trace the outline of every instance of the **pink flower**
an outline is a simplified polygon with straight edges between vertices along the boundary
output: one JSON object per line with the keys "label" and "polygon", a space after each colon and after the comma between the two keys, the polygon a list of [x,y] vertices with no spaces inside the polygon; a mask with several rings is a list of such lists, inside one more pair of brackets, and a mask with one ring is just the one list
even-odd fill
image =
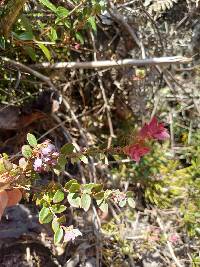
{"label": "pink flower", "polygon": [[80,236],[83,234],[78,230],[80,229],[76,229],[72,227],[74,226],[72,225],[68,227],[63,227],[65,231],[64,240],[64,242],[74,241],[76,237]]}
{"label": "pink flower", "polygon": [[173,234],[169,236],[169,241],[174,244],[178,243],[180,240],[180,236],[176,233]]}
{"label": "pink flower", "polygon": [[117,190],[112,193],[112,197],[113,201],[117,204],[121,202],[122,201],[126,200],[126,194],[124,192],[120,192],[119,189]]}
{"label": "pink flower", "polygon": [[42,159],[38,158],[36,158],[33,165],[35,171],[37,172],[41,172],[42,170],[42,163],[43,165]]}
{"label": "pink flower", "polygon": [[133,144],[128,146],[124,148],[124,153],[131,157],[134,161],[139,162],[141,157],[150,152],[150,149],[149,148],[144,146],[144,145],[140,143],[135,143],[137,144]]}
{"label": "pink flower", "polygon": [[80,44],[76,43],[74,46],[75,49],[78,50],[80,49]]}
{"label": "pink flower", "polygon": [[159,140],[164,140],[168,138],[169,138],[169,134],[166,128],[164,128],[164,124],[160,123],[158,123],[158,121],[156,117],[153,117],[149,124],[145,124],[142,129],[141,129],[139,133],[139,137],[143,139],[151,139],[151,138]]}
{"label": "pink flower", "polygon": [[45,147],[44,145],[44,148],[41,149],[41,154],[44,156],[48,155],[55,152],[56,151],[56,147],[52,144],[51,143],[47,143]]}
{"label": "pink flower", "polygon": [[152,139],[160,140],[164,140],[168,138],[169,138],[169,134],[167,130],[162,123],[158,123],[158,121],[156,117],[152,117],[154,118],[147,124],[145,124],[136,136],[135,141],[134,143],[128,146],[127,146],[123,149],[124,153],[131,157],[134,161],[139,162],[141,157],[150,152],[150,148],[146,146],[145,147],[145,142]]}

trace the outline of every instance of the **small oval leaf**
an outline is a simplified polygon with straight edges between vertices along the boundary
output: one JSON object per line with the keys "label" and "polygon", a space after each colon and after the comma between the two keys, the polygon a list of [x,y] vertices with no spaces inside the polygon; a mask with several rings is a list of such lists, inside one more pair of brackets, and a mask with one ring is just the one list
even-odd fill
{"label": "small oval leaf", "polygon": [[128,204],[131,208],[135,208],[135,202],[133,198],[128,198],[127,200]]}
{"label": "small oval leaf", "polygon": [[67,197],[69,204],[73,207],[79,208],[81,205],[81,200],[78,194],[74,193],[69,193]]}
{"label": "small oval leaf", "polygon": [[88,164],[88,159],[85,155],[81,155],[79,158],[83,163]]}
{"label": "small oval leaf", "polygon": [[81,205],[84,210],[84,211],[88,211],[90,207],[91,203],[91,199],[90,195],[84,193],[81,197]]}
{"label": "small oval leaf", "polygon": [[61,190],[57,190],[55,194],[54,193],[53,201],[54,203],[58,203],[64,200],[64,194]]}
{"label": "small oval leaf", "polygon": [[67,208],[67,207],[63,205],[56,204],[52,206],[52,209],[54,213],[60,213],[64,212]]}
{"label": "small oval leaf", "polygon": [[45,224],[51,222],[53,218],[53,216],[50,210],[48,209],[50,208],[44,207],[43,207],[40,212],[39,215],[39,220],[41,224]]}
{"label": "small oval leaf", "polygon": [[60,226],[59,221],[58,223],[57,218],[55,218],[52,222],[52,228],[54,232],[55,233],[58,229]]}
{"label": "small oval leaf", "polygon": [[28,133],[27,136],[27,140],[30,146],[35,147],[37,146],[37,141],[36,137],[32,134]]}
{"label": "small oval leaf", "polygon": [[30,158],[32,155],[32,150],[30,146],[29,145],[25,145],[23,146],[22,147],[22,155],[26,158]]}
{"label": "small oval leaf", "polygon": [[62,228],[60,226],[55,233],[54,236],[54,242],[55,244],[59,244],[61,241],[63,237],[64,232]]}
{"label": "small oval leaf", "polygon": [[99,207],[102,212],[108,213],[108,202],[107,204],[104,200],[100,205]]}
{"label": "small oval leaf", "polygon": [[70,143],[68,143],[64,145],[61,149],[61,154],[67,155],[68,154],[72,154],[74,150],[74,145]]}

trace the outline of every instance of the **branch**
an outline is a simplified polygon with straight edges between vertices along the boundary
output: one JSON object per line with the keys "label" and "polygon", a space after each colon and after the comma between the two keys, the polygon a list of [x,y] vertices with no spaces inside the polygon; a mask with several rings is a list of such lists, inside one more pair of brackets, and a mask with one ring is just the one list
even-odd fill
{"label": "branch", "polygon": [[9,0],[7,5],[4,8],[2,16],[1,14],[0,29],[0,35],[2,35],[6,37],[8,37],[9,34],[13,25],[16,21],[24,5],[28,0]]}
{"label": "branch", "polygon": [[15,67],[16,68],[31,74],[38,78],[49,85],[52,89],[56,89],[55,88],[52,82],[49,77],[46,76],[35,70],[34,70],[31,68],[19,62],[13,60],[6,57],[0,57],[0,58],[4,63],[8,63]]}
{"label": "branch", "polygon": [[132,59],[112,60],[93,61],[89,62],[62,62],[54,63],[52,64],[48,62],[43,62],[45,63],[31,65],[31,67],[36,68],[40,68],[59,69],[63,68],[70,69],[89,69],[98,68],[113,67],[130,66],[128,65],[135,66],[140,66],[159,65],[176,64],[183,63],[187,63],[193,61],[191,60],[193,59],[180,56],[174,56],[170,57],[161,57],[157,58],[141,59]]}

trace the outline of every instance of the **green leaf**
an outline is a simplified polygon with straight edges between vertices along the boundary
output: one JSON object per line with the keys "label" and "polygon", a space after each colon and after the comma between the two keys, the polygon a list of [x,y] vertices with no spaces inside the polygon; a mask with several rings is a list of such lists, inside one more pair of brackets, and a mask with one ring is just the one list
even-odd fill
{"label": "green leaf", "polygon": [[36,137],[32,134],[28,133],[27,136],[27,140],[30,146],[35,147],[37,146],[37,141]]}
{"label": "green leaf", "polygon": [[25,145],[23,146],[22,147],[22,155],[26,158],[30,158],[32,155],[32,150],[30,146],[29,145]]}
{"label": "green leaf", "polygon": [[126,197],[129,197],[127,198],[132,197],[133,197],[134,193],[131,191],[127,191],[126,193]]}
{"label": "green leaf", "polygon": [[60,190],[57,190],[55,194],[54,193],[53,201],[54,203],[58,203],[62,201],[63,201],[64,197],[64,193]]}
{"label": "green leaf", "polygon": [[39,48],[40,48],[46,57],[50,62],[51,59],[51,55],[49,50],[44,44],[38,43]]}
{"label": "green leaf", "polygon": [[4,173],[6,170],[2,159],[1,158],[0,165],[0,174]]}
{"label": "green leaf", "polygon": [[5,43],[6,45],[5,38],[2,36],[0,36],[0,48],[4,50],[5,48]]}
{"label": "green leaf", "polygon": [[41,224],[45,224],[51,222],[53,218],[53,216],[49,208],[45,207],[43,207],[40,212],[39,215],[39,221]]}
{"label": "green leaf", "polygon": [[104,192],[99,192],[95,194],[94,197],[96,200],[103,200],[104,196]]}
{"label": "green leaf", "polygon": [[67,197],[69,204],[73,207],[79,208],[81,205],[81,199],[77,193],[69,193]]}
{"label": "green leaf", "polygon": [[63,18],[68,16],[69,12],[67,9],[61,6],[60,5],[57,9],[56,13],[58,17]]}
{"label": "green leaf", "polygon": [[24,46],[23,48],[28,56],[34,61],[36,61],[36,54],[33,48],[29,46]]}
{"label": "green leaf", "polygon": [[91,26],[94,31],[96,32],[97,30],[96,24],[95,17],[91,17],[93,16],[89,17],[87,21],[88,21],[88,22]]}
{"label": "green leaf", "polygon": [[120,201],[119,204],[119,205],[121,208],[125,206],[127,201],[128,200],[124,199]]}
{"label": "green leaf", "polygon": [[73,183],[77,183],[77,180],[76,179],[72,179],[65,184],[65,189],[67,189],[68,190]]}
{"label": "green leaf", "polygon": [[69,189],[70,194],[71,193],[74,193],[79,192],[80,188],[80,183],[79,185],[76,181],[76,183],[72,183]]}
{"label": "green leaf", "polygon": [[68,155],[68,154],[72,154],[74,150],[74,145],[72,143],[68,143],[63,146],[62,147],[60,151],[61,151],[61,154]]}
{"label": "green leaf", "polygon": [[6,171],[11,171],[13,169],[13,165],[9,160],[3,159],[3,163]]}
{"label": "green leaf", "polygon": [[60,213],[64,212],[67,208],[65,205],[55,204],[56,205],[52,205],[52,209],[54,213]]}
{"label": "green leaf", "polygon": [[49,37],[52,42],[54,42],[58,39],[57,32],[55,29],[56,28],[51,27],[51,28],[50,32]]}
{"label": "green leaf", "polygon": [[134,199],[129,197],[130,198],[127,198],[128,205],[132,208],[135,208],[135,203]]}
{"label": "green leaf", "polygon": [[49,0],[39,0],[40,4],[41,3],[52,11],[56,13],[57,11],[57,10],[56,6],[52,4]]}
{"label": "green leaf", "polygon": [[108,190],[108,188],[105,192],[104,196],[106,200],[112,193],[112,190]]}
{"label": "green leaf", "polygon": [[75,35],[76,39],[82,44],[84,44],[84,40],[83,37],[80,32],[76,32]]}
{"label": "green leaf", "polygon": [[90,207],[91,203],[91,199],[90,195],[84,193],[81,197],[81,207],[85,210],[83,211],[88,211]]}
{"label": "green leaf", "polygon": [[58,221],[56,217],[54,220],[53,218],[52,224],[52,228],[54,232],[55,233],[58,229],[60,226],[59,222]]}
{"label": "green leaf", "polygon": [[103,184],[95,184],[94,188],[92,190],[93,193],[99,193],[103,188]]}
{"label": "green leaf", "polygon": [[12,34],[18,39],[24,41],[33,40],[34,36],[31,32],[28,32],[26,31],[19,34],[15,33]]}
{"label": "green leaf", "polygon": [[66,156],[60,155],[58,159],[57,164],[58,166],[56,167],[58,167],[60,171],[64,171],[65,170],[65,166],[67,162],[67,159],[64,157]]}
{"label": "green leaf", "polygon": [[59,227],[55,233],[54,236],[54,242],[55,244],[59,244],[61,241],[63,237],[64,233],[63,229],[60,227]]}
{"label": "green leaf", "polygon": [[23,25],[27,32],[29,32],[33,35],[32,25],[29,19],[23,14],[22,14],[20,18],[21,22],[22,26]]}
{"label": "green leaf", "polygon": [[60,216],[62,217],[57,218],[58,223],[62,224],[66,223],[66,216],[64,215]]}
{"label": "green leaf", "polygon": [[81,155],[79,158],[83,163],[88,164],[88,159],[85,155]]}
{"label": "green leaf", "polygon": [[100,210],[103,212],[108,213],[108,202],[107,204],[104,200],[99,206]]}
{"label": "green leaf", "polygon": [[83,193],[86,193],[91,194],[92,190],[95,186],[95,184],[94,183],[91,183],[87,184],[83,184],[82,187]]}
{"label": "green leaf", "polygon": [[78,162],[79,162],[79,158],[75,157],[76,158],[71,158],[71,163],[74,164]]}

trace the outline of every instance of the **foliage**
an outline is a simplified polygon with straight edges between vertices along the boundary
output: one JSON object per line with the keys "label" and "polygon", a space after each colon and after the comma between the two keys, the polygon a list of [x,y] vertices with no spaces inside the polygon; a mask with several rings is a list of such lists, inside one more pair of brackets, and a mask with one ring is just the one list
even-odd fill
{"label": "foliage", "polygon": [[38,50],[39,48],[45,58],[50,61],[52,59],[52,53],[54,50],[55,45],[63,50],[64,53],[69,54],[68,48],[72,47],[76,49],[78,44],[83,45],[85,42],[85,32],[89,30],[96,32],[96,16],[100,14],[105,7],[105,2],[93,0],[91,4],[87,1],[76,1],[74,8],[71,10],[64,5],[55,5],[49,0],[39,0],[40,5],[38,7],[37,11],[32,14],[32,11],[25,14],[22,14],[18,20],[12,33],[13,40],[12,44],[8,38],[7,40],[3,37],[0,38],[0,47],[5,50],[11,45],[12,45],[14,50],[18,47],[23,50],[29,56],[31,60],[36,61],[42,56]]}
{"label": "foliage", "polygon": [[[52,228],[54,232],[54,240],[56,244],[63,240],[66,241],[74,240],[77,236],[81,235],[80,231],[72,226],[66,227],[62,224],[66,222],[66,219],[64,213],[69,206],[76,208],[82,208],[86,213],[90,208],[91,205],[95,200],[97,205],[102,212],[108,213],[108,207],[109,201],[113,201],[117,205],[123,207],[127,204],[132,208],[134,208],[133,193],[128,191],[124,193],[117,190],[103,190],[103,185],[93,183],[85,184],[81,184],[75,179],[71,179],[63,185],[56,183],[50,184],[35,196],[37,205],[41,205],[42,208],[39,214],[39,220],[41,224],[52,223]],[[65,168],[68,159],[78,158],[82,161],[87,164],[84,154],[74,152],[75,148],[72,144],[65,144],[58,152],[55,146],[48,140],[47,140],[40,144],[37,141],[36,137],[32,134],[28,133],[27,138],[29,145],[24,145],[22,148],[22,154],[24,157],[19,160],[19,165],[12,164],[6,157],[2,157],[0,166],[1,174],[1,180],[8,188],[14,186],[13,182],[17,183],[19,187],[24,183],[26,187],[30,187],[34,178],[38,179],[38,176],[33,174],[39,174],[52,171],[59,175]],[[65,203],[67,199],[68,204]]]}
{"label": "foliage", "polygon": [[[107,214],[110,201],[122,208],[127,204],[131,208],[135,208],[135,203],[133,199],[133,195],[132,191],[122,192],[118,190],[111,189],[103,189],[103,184],[88,183],[90,184],[80,184],[76,179],[72,179],[63,185],[58,183],[52,184],[38,194],[36,198],[36,204],[43,206],[39,214],[39,221],[43,224],[52,222],[52,228],[54,232],[54,240],[57,244],[63,240],[65,241],[74,240],[76,236],[81,235],[80,231],[72,226],[66,227],[61,224],[66,221],[64,213],[69,205],[74,208],[82,208],[86,213],[90,208],[91,204],[95,201],[100,210]],[[2,157],[1,166],[1,178],[6,184],[11,186],[14,180],[19,180],[21,177],[26,184],[26,187],[30,187],[33,183],[32,179],[37,178],[34,174],[40,174],[49,172],[53,172],[59,176],[64,171],[68,159],[77,161],[77,159],[88,165],[87,155],[101,153],[112,152],[112,149],[97,150],[97,151],[88,149],[88,151],[76,152],[75,146],[71,143],[66,144],[58,151],[54,145],[48,140],[46,140],[39,145],[36,138],[33,134],[27,133],[27,141],[29,145],[22,145],[22,154],[24,157],[19,159],[19,165],[13,165],[9,160]],[[138,133],[134,142],[130,145],[131,149],[130,157],[132,157],[134,161],[138,162],[142,154],[137,158],[133,157],[132,154],[137,153],[138,149],[142,146],[144,141],[153,139],[162,140],[168,138],[167,130],[164,128],[163,124],[159,124],[156,118],[153,118],[148,125],[146,123]],[[113,151],[120,153],[124,150],[126,153],[126,148],[122,148],[114,148]],[[67,199],[68,205],[65,204]],[[135,141],[137,145],[135,149]],[[28,180],[30,184],[27,184]],[[20,187],[20,182],[18,186]]]}

